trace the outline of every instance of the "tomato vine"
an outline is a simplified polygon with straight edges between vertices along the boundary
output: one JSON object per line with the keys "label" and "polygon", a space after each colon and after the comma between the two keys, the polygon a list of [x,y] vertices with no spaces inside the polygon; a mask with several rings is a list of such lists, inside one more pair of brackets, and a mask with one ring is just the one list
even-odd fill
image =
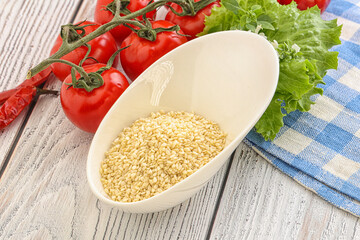
{"label": "tomato vine", "polygon": [[[155,38],[154,35],[154,29],[149,28],[148,24],[142,22],[138,20],[133,20],[136,18],[167,4],[172,3],[178,4],[183,11],[177,13],[174,9],[170,9],[176,14],[181,15],[192,15],[214,1],[216,0],[203,0],[196,2],[193,0],[160,0],[149,4],[144,8],[134,12],[131,12],[120,17],[121,9],[121,0],[114,0],[112,9],[115,7],[114,17],[111,21],[100,26],[99,28],[85,36],[81,37],[75,41],[69,36],[73,36],[74,32],[77,32],[77,25],[69,24],[61,26],[61,35],[63,39],[63,42],[58,51],[28,71],[27,80],[47,67],[52,63],[59,60],[60,58],[93,39],[109,31],[117,26],[122,24],[126,26],[133,25],[143,30],[138,32],[140,37],[148,37],[148,40],[153,41],[156,39],[156,35],[159,31],[155,31]],[[168,29],[160,29],[163,31],[171,31]]]}
{"label": "tomato vine", "polygon": [[[118,26],[122,25],[128,28],[139,37],[145,39],[150,42],[155,42],[158,34],[165,32],[178,35],[183,39],[175,44],[169,45],[166,49],[161,51],[162,54],[167,51],[186,41],[186,37],[178,25],[172,25],[153,27],[155,25],[145,16],[152,11],[156,11],[159,7],[167,5],[174,14],[181,16],[192,16],[215,0],[159,0],[155,2],[152,0],[143,8],[139,10],[131,12],[127,7],[131,0],[114,0],[104,8],[113,14],[113,18],[108,22],[102,25],[99,25],[86,21],[75,24],[69,23],[61,27],[60,37],[53,54],[28,71],[27,76],[27,80],[16,88],[0,93],[0,100],[2,104],[0,108],[0,129],[11,123],[36,95],[47,93],[56,93],[58,92],[49,90],[43,91],[35,87],[42,84],[47,78],[51,72],[50,65],[58,63],[67,65],[71,67],[71,74],[63,80],[58,75],[54,74],[64,81],[62,89],[67,89],[71,88],[71,91],[61,91],[61,103],[66,114],[73,123],[85,131],[94,132],[104,115],[113,103],[122,93],[127,88],[128,83],[124,75],[117,70],[111,67],[118,53],[129,46],[123,46],[113,54],[108,61],[107,65],[100,63],[84,66],[86,60],[92,59],[98,62],[90,53],[92,48],[90,41],[104,34]],[[82,60],[77,59],[76,61],[70,57],[66,60],[62,58],[80,47],[88,50]],[[102,109],[100,114],[89,111],[86,113],[76,110],[73,104],[68,104],[67,99],[71,99],[76,98],[80,109]],[[85,117],[90,118],[95,116],[96,120],[91,126],[79,121]],[[96,106],[90,106],[87,100],[90,96],[94,99],[100,99]],[[181,11],[177,12],[174,8],[169,5],[172,3],[176,4],[180,7]],[[84,29],[91,26],[93,30],[88,32]],[[102,98],[108,99],[105,103]],[[147,62],[148,66],[152,62]]]}

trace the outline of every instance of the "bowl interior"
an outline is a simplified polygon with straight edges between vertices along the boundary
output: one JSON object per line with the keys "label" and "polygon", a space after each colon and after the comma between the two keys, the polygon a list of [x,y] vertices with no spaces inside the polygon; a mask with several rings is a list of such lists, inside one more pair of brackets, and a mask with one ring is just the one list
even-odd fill
{"label": "bowl interior", "polygon": [[278,59],[275,51],[266,39],[252,33],[240,31],[227,31],[208,35],[191,41],[175,49],[161,58],[136,79],[111,108],[100,125],[94,137],[88,156],[88,179],[92,189],[98,197],[105,196],[100,180],[99,168],[105,152],[109,149],[111,143],[123,129],[140,117],[146,117],[152,112],[162,110],[167,111],[171,110],[193,112],[219,124],[222,130],[228,134],[226,145],[230,144],[237,140],[236,145],[255,124],[267,107],[275,91],[278,77]]}

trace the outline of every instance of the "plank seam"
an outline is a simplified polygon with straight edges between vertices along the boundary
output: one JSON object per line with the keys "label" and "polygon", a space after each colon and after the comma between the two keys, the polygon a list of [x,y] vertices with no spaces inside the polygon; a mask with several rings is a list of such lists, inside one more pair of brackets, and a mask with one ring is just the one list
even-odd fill
{"label": "plank seam", "polygon": [[227,167],[226,172],[221,185],[219,195],[217,199],[213,213],[209,226],[205,239],[207,240],[210,239],[213,228],[215,221],[219,208],[221,201],[225,188],[229,175],[230,169],[232,165],[233,160],[235,156],[235,150],[231,155],[230,160]]}
{"label": "plank seam", "polygon": [[[21,137],[27,123],[33,111],[38,100],[37,96],[30,104],[27,112],[24,119],[21,124],[18,131],[17,132],[13,142],[0,168],[0,180],[3,175],[8,165],[16,147]],[[76,7],[73,15],[72,16],[70,21],[73,22],[75,19],[84,1],[85,0],[80,0]],[[39,87],[43,87],[44,83],[42,86]]]}
{"label": "plank seam", "polygon": [[27,111],[23,121],[20,126],[18,131],[17,132],[13,142],[7,154],[6,155],[5,159],[2,164],[0,170],[0,179],[1,179],[8,165],[16,147],[18,142],[21,137],[24,130],[27,122],[33,110],[38,99],[38,96],[36,96],[34,100],[30,103],[28,111]]}
{"label": "plank seam", "polygon": [[84,1],[85,0],[80,0],[78,4],[75,9],[73,16],[71,18],[70,22],[73,23],[76,18],[77,15]]}

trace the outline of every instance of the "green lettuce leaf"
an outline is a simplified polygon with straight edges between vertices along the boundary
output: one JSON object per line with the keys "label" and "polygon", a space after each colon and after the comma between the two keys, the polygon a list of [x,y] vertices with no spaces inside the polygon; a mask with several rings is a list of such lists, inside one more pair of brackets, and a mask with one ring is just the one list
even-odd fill
{"label": "green lettuce leaf", "polygon": [[222,0],[221,7],[213,8],[211,15],[206,17],[204,30],[200,35],[208,34],[214,32],[239,29],[237,30],[251,31],[264,36],[271,42],[278,52],[280,69],[279,80],[275,94],[270,104],[265,112],[255,126],[256,131],[262,135],[265,140],[273,140],[280,129],[284,125],[283,117],[292,112],[297,110],[302,111],[309,111],[311,106],[314,102],[310,99],[317,94],[322,94],[323,90],[316,85],[324,83],[322,79],[325,76],[328,69],[336,69],[338,63],[337,52],[328,51],[333,46],[341,43],[340,38],[341,26],[338,26],[336,20],[326,21],[320,17],[320,10],[316,7],[303,11],[298,10],[294,1],[288,5],[281,5],[275,0]]}

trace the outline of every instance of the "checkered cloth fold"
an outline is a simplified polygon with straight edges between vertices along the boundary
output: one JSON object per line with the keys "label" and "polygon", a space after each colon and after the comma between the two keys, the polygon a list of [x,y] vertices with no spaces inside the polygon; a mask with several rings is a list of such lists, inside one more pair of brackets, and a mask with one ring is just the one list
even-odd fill
{"label": "checkered cloth fold", "polygon": [[338,18],[338,24],[343,24],[341,38],[342,44],[331,49],[339,52],[339,64],[338,69],[329,71],[324,79],[325,83],[323,96],[317,96],[316,103],[309,112],[303,113],[297,111],[290,114],[284,118],[285,125],[274,140],[270,142],[265,141],[262,137],[253,131],[248,134],[245,141],[274,165],[294,179],[326,200],[338,207],[360,217],[360,0],[332,0],[327,10],[323,13],[322,17],[327,20]]}

